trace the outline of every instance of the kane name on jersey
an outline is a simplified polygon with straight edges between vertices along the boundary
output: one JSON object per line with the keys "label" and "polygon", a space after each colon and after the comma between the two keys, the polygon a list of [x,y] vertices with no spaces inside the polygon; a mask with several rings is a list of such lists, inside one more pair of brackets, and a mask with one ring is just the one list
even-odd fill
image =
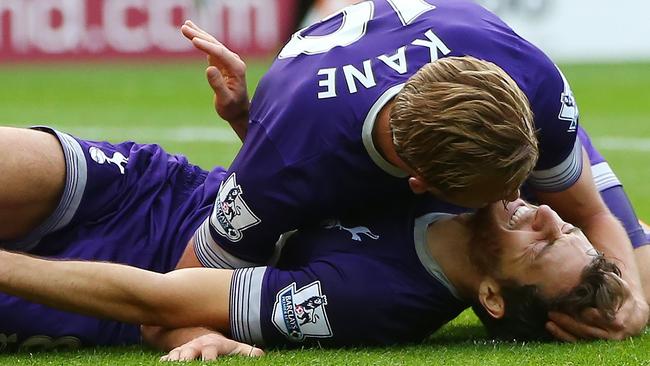
{"label": "kane name on jersey", "polygon": [[[405,74],[408,70],[406,48],[411,46],[428,48],[430,53],[430,63],[449,54],[452,50],[430,29],[423,33],[423,38],[416,38],[408,44],[398,47],[392,52],[381,54],[373,58],[366,59],[361,62],[363,71],[351,64],[347,64],[340,67],[320,68],[317,72],[317,83],[322,88],[318,93],[318,99],[336,98],[337,74],[341,68],[349,94],[358,93],[358,84],[367,89],[377,86],[374,67],[387,67],[400,74]],[[348,7],[322,21],[326,22],[339,17],[340,27],[335,32],[325,35],[304,35],[309,28],[304,29],[294,34],[288,44],[283,48],[278,57],[280,59],[295,57],[301,54],[311,55],[327,52],[336,46],[343,47],[353,44],[365,35],[368,27],[368,23],[372,21],[375,14],[375,4],[369,0]],[[423,14],[437,7],[420,0],[387,0],[399,18],[403,26],[407,26]],[[377,63],[373,64],[374,59],[380,60],[383,65]]]}

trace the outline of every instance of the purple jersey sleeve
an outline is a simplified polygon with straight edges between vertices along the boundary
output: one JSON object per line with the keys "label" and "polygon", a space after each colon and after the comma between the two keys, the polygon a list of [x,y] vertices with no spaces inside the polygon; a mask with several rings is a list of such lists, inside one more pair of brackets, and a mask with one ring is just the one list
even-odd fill
{"label": "purple jersey sleeve", "polygon": [[633,208],[622,186],[615,186],[606,189],[600,192],[602,198],[612,213],[623,225],[634,248],[637,248],[645,245],[649,245],[650,241],[647,234],[643,229],[640,224]]}
{"label": "purple jersey sleeve", "polygon": [[261,267],[235,270],[231,286],[231,329],[234,339],[255,344],[296,346],[317,343],[323,346],[380,345],[420,341],[460,313],[466,306],[445,283],[445,277],[423,249],[426,228],[431,221],[429,217],[414,221],[403,215],[387,215],[385,220],[371,220],[369,226],[355,226],[333,221],[320,228],[301,230],[290,238],[276,267]]}
{"label": "purple jersey sleeve", "polygon": [[578,107],[568,82],[558,68],[548,70],[531,103],[535,117],[535,124],[538,131],[540,157],[536,167],[529,178],[529,184],[535,189],[543,191],[561,191],[573,185],[579,179],[582,169],[582,150],[581,143],[577,136],[577,131],[579,114]]}
{"label": "purple jersey sleeve", "polygon": [[[379,261],[363,257],[349,256],[347,264],[322,260],[296,270],[285,270],[269,267],[261,267],[235,270],[231,292],[231,331],[235,339],[253,344],[276,345],[298,345],[318,342],[323,345],[336,346],[365,345],[381,345],[420,341],[444,324],[454,318],[465,307],[442,284],[430,285],[416,292],[412,288],[422,281],[408,282],[409,277]],[[438,292],[434,300],[429,295],[433,287]]]}

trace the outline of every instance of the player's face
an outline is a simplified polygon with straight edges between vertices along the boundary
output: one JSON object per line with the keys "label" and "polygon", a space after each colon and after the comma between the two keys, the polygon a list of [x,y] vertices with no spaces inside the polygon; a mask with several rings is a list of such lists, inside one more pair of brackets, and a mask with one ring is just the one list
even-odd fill
{"label": "player's face", "polygon": [[490,246],[497,246],[496,264],[495,273],[502,278],[515,280],[522,285],[533,284],[539,286],[543,294],[549,297],[569,290],[579,283],[581,272],[591,261],[596,252],[581,230],[564,221],[548,206],[531,206],[520,200],[508,204],[505,208],[502,204],[494,204],[483,210],[483,221],[476,227],[481,231],[478,237],[483,238],[483,243],[476,243],[479,253],[481,245],[486,245],[486,250],[490,252]]}

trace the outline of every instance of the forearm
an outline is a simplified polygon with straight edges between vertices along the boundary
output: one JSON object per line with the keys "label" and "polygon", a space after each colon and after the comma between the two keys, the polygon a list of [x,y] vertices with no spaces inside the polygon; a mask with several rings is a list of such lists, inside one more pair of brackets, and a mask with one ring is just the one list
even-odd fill
{"label": "forearm", "polygon": [[115,319],[131,323],[139,323],[145,318],[149,319],[147,302],[141,298],[143,286],[158,286],[161,275],[133,268],[107,263],[100,263],[65,261],[51,261],[8,252],[0,252],[0,291],[60,309],[90,315]]}
{"label": "forearm", "polygon": [[74,261],[51,261],[8,252],[0,252],[0,291],[36,302],[64,310],[136,324],[146,324],[164,326],[172,328],[205,325],[228,332],[229,283],[233,271],[209,269],[186,269],[163,274],[156,273],[118,264]]}

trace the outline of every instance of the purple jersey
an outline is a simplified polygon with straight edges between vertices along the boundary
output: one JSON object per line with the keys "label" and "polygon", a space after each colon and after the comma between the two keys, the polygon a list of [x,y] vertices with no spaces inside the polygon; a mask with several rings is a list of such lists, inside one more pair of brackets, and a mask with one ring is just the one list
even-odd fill
{"label": "purple jersey", "polygon": [[[368,209],[365,216],[334,220],[283,237],[284,248],[275,266],[237,270],[232,280],[230,316],[232,333],[237,339],[258,344],[279,345],[318,341],[325,345],[386,344],[420,340],[454,317],[465,307],[425,246],[426,226],[445,214],[429,212],[458,213],[458,208],[431,200],[412,205],[408,201],[387,211]],[[66,182],[60,203],[51,217],[25,239],[14,243],[3,243],[4,247],[57,258],[110,261],[162,272],[172,270],[190,236],[211,209],[218,189],[225,181],[225,171],[218,167],[209,174],[190,164],[183,157],[166,154],[159,146],[130,143],[113,144],[80,140],[62,133],[56,133],[63,148],[66,164]],[[136,326],[64,312],[0,293],[0,333],[7,337],[7,342],[42,348],[82,345],[108,345],[140,343],[139,330]],[[595,164],[602,163],[585,134],[580,135]]]}
{"label": "purple jersey", "polygon": [[[466,308],[467,304],[459,299],[456,292],[429,251],[426,242],[427,226],[439,218],[450,216],[445,213],[423,213],[406,205],[394,210],[384,210],[375,215],[364,215],[363,219],[329,220],[318,226],[300,229],[287,239],[278,263],[272,267],[261,267],[235,270],[231,288],[231,331],[234,338],[243,342],[267,346],[317,344],[325,346],[379,345],[421,341]],[[437,209],[446,209],[443,204]]]}
{"label": "purple jersey", "polygon": [[406,80],[426,64],[442,57],[469,55],[498,64],[514,79],[530,100],[539,132],[541,157],[529,181],[536,189],[550,191],[565,189],[577,180],[581,171],[580,146],[576,136],[578,110],[568,84],[558,69],[541,51],[519,36],[493,14],[471,1],[455,0],[374,0],[359,3],[295,34],[260,82],[252,102],[249,129],[243,147],[230,168],[211,217],[205,221],[195,236],[197,257],[206,266],[231,268],[266,261],[274,249],[268,245],[282,233],[326,217],[333,217],[372,202],[406,198],[411,194],[404,173],[387,162],[377,151],[372,140],[373,125],[381,108],[399,92]]}
{"label": "purple jersey", "polygon": [[[190,164],[184,157],[168,154],[156,145],[141,145],[130,142],[115,144],[80,140],[63,133],[47,130],[56,135],[61,143],[66,161],[66,182],[60,202],[54,213],[25,239],[11,243],[2,243],[2,247],[54,258],[60,258],[116,262],[164,273],[173,269],[191,236],[210,211],[220,182],[226,170],[216,169],[206,178],[208,173]],[[9,343],[46,348],[59,346],[132,344],[140,342],[139,326],[64,312],[0,293],[0,333],[6,335]]]}
{"label": "purple jersey", "polygon": [[[424,214],[424,207],[415,207],[406,201],[401,208],[360,219],[327,222],[324,226],[307,228],[285,239],[284,249],[276,266],[241,270],[233,276],[231,314],[233,334],[240,339],[268,345],[293,344],[318,338],[326,345],[385,344],[420,340],[453,318],[467,306],[456,297],[455,292],[426,248],[426,228],[442,214]],[[51,258],[108,261],[164,272],[173,269],[192,233],[209,212],[217,190],[225,179],[225,170],[218,168],[208,174],[179,156],[169,155],[156,145],[141,145],[130,142],[117,144],[79,140],[63,133],[47,130],[59,137],[65,156],[67,177],[61,201],[53,214],[26,239],[3,245]],[[27,347],[51,348],[84,345],[111,345],[140,343],[138,326],[61,311],[11,296],[0,294],[0,333],[5,335],[10,343]],[[457,212],[455,207],[441,203],[426,208],[447,212]]]}

